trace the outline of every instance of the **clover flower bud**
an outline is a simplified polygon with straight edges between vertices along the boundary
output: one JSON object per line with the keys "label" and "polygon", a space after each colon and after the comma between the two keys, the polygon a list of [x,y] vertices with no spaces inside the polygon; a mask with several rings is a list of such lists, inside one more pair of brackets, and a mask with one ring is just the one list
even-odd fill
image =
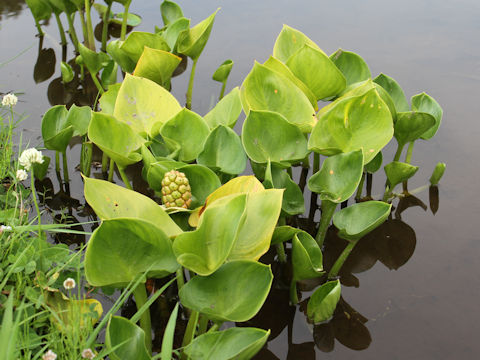
{"label": "clover flower bud", "polygon": [[63,283],[63,287],[67,290],[71,290],[71,289],[75,288],[76,284],[74,279],[72,278],[67,278]]}
{"label": "clover flower bud", "polygon": [[37,163],[42,164],[44,160],[43,161],[43,157],[42,152],[34,148],[30,148],[23,151],[19,158],[19,164],[25,168],[25,170],[29,171],[32,165],[32,164]]}
{"label": "clover flower bud", "polygon": [[51,350],[49,350],[42,356],[42,360],[55,360],[57,359],[57,355]]}
{"label": "clover flower bud", "polygon": [[25,170],[21,169],[18,169],[16,173],[16,177],[18,181],[23,181],[27,179],[28,178],[28,174]]}
{"label": "clover flower bud", "polygon": [[18,101],[18,97],[13,94],[7,94],[3,96],[2,102],[2,106],[12,106],[12,107],[16,105]]}

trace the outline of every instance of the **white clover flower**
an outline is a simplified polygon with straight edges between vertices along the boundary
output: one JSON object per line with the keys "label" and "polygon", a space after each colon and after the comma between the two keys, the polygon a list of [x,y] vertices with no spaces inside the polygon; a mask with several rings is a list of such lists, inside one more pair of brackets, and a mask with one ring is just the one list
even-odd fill
{"label": "white clover flower", "polygon": [[72,278],[67,278],[63,283],[63,287],[67,290],[71,290],[71,289],[75,288],[76,284],[74,279]]}
{"label": "white clover flower", "polygon": [[2,106],[14,106],[17,104],[18,100],[17,96],[16,96],[13,94],[7,94],[3,96],[2,102]]}
{"label": "white clover flower", "polygon": [[57,359],[57,355],[51,350],[48,350],[42,357],[43,360],[55,360]]}
{"label": "white clover flower", "polygon": [[19,164],[25,168],[25,170],[29,171],[33,163],[37,163],[42,164],[44,160],[43,161],[43,156],[41,151],[39,151],[34,148],[30,148],[23,151],[19,158]]}
{"label": "white clover flower", "polygon": [[6,231],[12,231],[12,227],[10,226],[0,225],[0,234],[1,234]]}
{"label": "white clover flower", "polygon": [[16,177],[18,181],[23,181],[27,179],[28,178],[28,174],[25,170],[21,169],[18,169],[16,173]]}
{"label": "white clover flower", "polygon": [[84,349],[81,354],[82,358],[87,359],[94,359],[95,357],[95,355],[93,351],[89,348],[88,349]]}

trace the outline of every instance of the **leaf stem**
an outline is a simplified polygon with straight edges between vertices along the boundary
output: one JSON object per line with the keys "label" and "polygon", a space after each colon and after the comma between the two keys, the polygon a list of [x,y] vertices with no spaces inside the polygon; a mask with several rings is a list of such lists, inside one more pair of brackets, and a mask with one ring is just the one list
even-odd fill
{"label": "leaf stem", "polygon": [[403,150],[405,144],[400,144],[399,142],[397,150],[394,157],[394,161],[399,161],[401,154]]}
{"label": "leaf stem", "polygon": [[124,7],[124,14],[121,27],[121,33],[120,40],[123,41],[125,40],[127,27],[128,13],[131,2],[131,0],[127,2]]}
{"label": "leaf stem", "polygon": [[[150,355],[152,351],[152,343],[151,324],[151,320],[150,313],[149,309],[144,311],[140,318],[140,327],[144,330],[145,334],[145,344]],[[137,309],[139,311],[147,301],[147,294],[145,286],[143,283],[139,283],[133,291],[134,296]]]}
{"label": "leaf stem", "polygon": [[55,153],[55,158],[56,172],[59,173],[60,171],[60,153],[61,152],[57,151]]}
{"label": "leaf stem", "polygon": [[296,305],[299,301],[297,292],[297,288],[295,279],[292,278],[292,280],[290,286],[290,299],[292,303],[292,304]]}
{"label": "leaf stem", "polygon": [[332,279],[337,277],[340,270],[344,263],[356,244],[357,244],[358,240],[356,241],[349,241],[347,245],[332,267],[328,275],[328,279]]}
{"label": "leaf stem", "polygon": [[67,184],[69,183],[69,176],[67,160],[66,151],[64,151],[63,153],[62,151],[63,167],[64,182]]}
{"label": "leaf stem", "polygon": [[124,168],[123,168],[117,164],[117,167],[121,176],[122,180],[124,183],[127,189],[133,190],[133,189],[124,171]]}
{"label": "leaf stem", "polygon": [[[317,201],[318,195],[317,193],[313,192],[311,192],[309,219],[310,221],[314,221],[315,213],[318,207]],[[313,164],[312,175],[316,174],[319,171],[320,167],[320,154],[314,152],[313,157]]]}
{"label": "leaf stem", "polygon": [[178,291],[180,291],[180,290],[183,286],[185,284],[184,273],[183,267],[180,267],[176,272],[177,283]]}
{"label": "leaf stem", "polygon": [[110,16],[111,9],[113,2],[113,1],[108,3],[107,9],[103,17],[102,39],[101,51],[106,52],[106,47],[108,32],[108,28],[109,22],[108,20]]}
{"label": "leaf stem", "polygon": [[226,82],[225,80],[222,84],[222,86],[219,97],[219,100],[221,100],[224,96],[226,86]]}
{"label": "leaf stem", "polygon": [[363,188],[365,180],[366,174],[367,173],[363,172],[361,180],[359,186],[358,185],[357,192],[355,198],[356,200],[360,200],[361,198]]}
{"label": "leaf stem", "polygon": [[59,14],[55,13],[54,12],[57,23],[61,39],[61,45],[65,46],[66,44],[67,46],[67,39],[66,41],[65,31],[63,25],[59,16]]}
{"label": "leaf stem", "polygon": [[[108,181],[111,182],[113,181],[114,171],[115,164],[113,159],[110,159],[109,169],[108,174]],[[108,158],[107,156],[107,160],[108,162]]]}
{"label": "leaf stem", "polygon": [[278,243],[280,244],[276,244],[276,249],[279,261],[282,263],[286,263],[287,261],[285,250],[283,244],[284,243]]}
{"label": "leaf stem", "polygon": [[91,17],[91,5],[90,0],[85,0],[85,5],[87,33],[87,40],[88,38],[87,46],[90,50],[95,51],[95,42],[93,28]]}
{"label": "leaf stem", "polygon": [[186,96],[186,107],[187,109],[191,109],[192,101],[192,97],[194,80],[196,67],[198,59],[198,58],[194,60],[193,61],[193,62],[190,76],[188,88]]}
{"label": "leaf stem", "polygon": [[70,37],[71,37],[77,54],[79,53],[78,46],[79,42],[74,25],[73,20],[75,13],[72,13],[71,16],[68,13],[67,15],[67,19],[69,26],[69,31]]}
{"label": "leaf stem", "polygon": [[315,239],[320,248],[322,247],[326,236],[327,231],[334,213],[338,204],[331,201],[326,200],[322,200],[321,208],[322,210],[319,227],[317,234]]}
{"label": "leaf stem", "polygon": [[[195,336],[195,333],[197,325],[199,318],[199,313],[196,311],[192,310],[190,314],[189,319],[182,343],[182,347],[185,347],[191,343]],[[182,354],[182,355],[181,359],[185,359],[186,360],[187,358],[186,354]]]}
{"label": "leaf stem", "polygon": [[205,333],[207,329],[209,320],[207,316],[205,314],[201,314],[200,317],[199,321],[197,337]]}
{"label": "leaf stem", "polygon": [[98,74],[96,74],[90,73],[93,81],[101,95],[103,95],[105,91],[104,90],[98,79],[96,75]]}

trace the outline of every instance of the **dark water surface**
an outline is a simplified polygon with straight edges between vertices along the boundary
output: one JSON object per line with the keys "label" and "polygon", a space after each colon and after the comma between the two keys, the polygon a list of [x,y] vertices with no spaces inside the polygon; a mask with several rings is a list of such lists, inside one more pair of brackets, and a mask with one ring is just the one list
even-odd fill
{"label": "dark water surface", "polygon": [[[476,359],[480,354],[480,313],[478,306],[480,291],[480,237],[477,232],[480,216],[477,186],[480,182],[479,157],[480,115],[480,2],[473,0],[419,0],[389,1],[373,0],[323,1],[251,0],[237,1],[192,0],[178,2],[195,24],[220,7],[210,40],[198,63],[193,104],[194,111],[204,115],[213,104],[220,89],[219,84],[210,80],[216,67],[230,57],[235,63],[227,88],[240,85],[256,60],[263,62],[271,54],[274,42],[284,23],[301,30],[329,54],[339,47],[359,53],[370,66],[373,76],[383,72],[395,78],[403,88],[408,98],[423,91],[434,97],[444,108],[443,122],[437,135],[431,141],[416,143],[412,163],[421,167],[409,186],[413,188],[426,184],[437,161],[447,162],[447,171],[439,186],[440,206],[436,214],[419,206],[410,208],[401,214],[402,221],[393,219],[387,226],[393,240],[381,234],[358,245],[357,255],[349,266],[353,274],[342,279],[351,286],[342,286],[343,299],[332,322],[313,329],[300,311],[293,313],[285,303],[285,291],[277,289],[271,293],[278,303],[272,301],[261,317],[275,335],[258,359]],[[34,74],[39,42],[32,17],[22,1],[0,0],[0,64],[28,48],[18,59],[0,68],[0,92],[24,92],[16,109],[30,116],[22,125],[23,140],[41,146],[40,132],[41,116],[50,106],[47,93],[50,82],[60,76],[61,47],[55,21],[45,28],[47,33],[43,45],[43,62],[51,62],[53,51],[57,62],[53,75],[44,66]],[[161,25],[158,1],[134,0],[130,10],[141,15],[144,21],[139,30],[152,31],[155,25]],[[79,158],[77,145],[69,155],[72,165],[71,195],[83,201],[81,179],[72,172]],[[173,81],[173,94],[183,102],[188,72]],[[374,178],[376,193],[380,192],[384,177]],[[429,205],[429,189],[416,195]],[[383,154],[389,162],[395,145]],[[381,236],[391,240],[378,241]],[[73,57],[70,46],[68,59]]]}

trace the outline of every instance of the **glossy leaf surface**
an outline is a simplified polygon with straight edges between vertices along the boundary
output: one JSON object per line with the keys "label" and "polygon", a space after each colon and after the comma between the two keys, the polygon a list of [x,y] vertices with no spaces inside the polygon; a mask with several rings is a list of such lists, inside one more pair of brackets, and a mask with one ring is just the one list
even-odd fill
{"label": "glossy leaf surface", "polygon": [[112,40],[107,45],[107,52],[115,61],[121,67],[123,71],[127,73],[131,73],[135,70],[136,62],[132,60],[128,54],[122,49],[122,44],[125,42],[118,40]]}
{"label": "glossy leaf surface", "polygon": [[272,165],[271,170],[273,186],[276,189],[284,189],[283,196],[282,206],[282,210],[286,213],[290,215],[303,214],[305,210],[305,207],[303,194],[297,183],[295,183],[285,171],[285,170],[276,166]]}
{"label": "glossy leaf surface", "polygon": [[411,98],[412,108],[413,111],[423,112],[432,115],[435,119],[435,125],[433,126],[423,134],[422,134],[421,138],[427,140],[433,137],[436,133],[442,121],[443,111],[441,107],[435,99],[425,93],[420,94],[416,95]]}
{"label": "glossy leaf surface", "polygon": [[326,200],[338,203],[345,201],[354,193],[360,182],[363,171],[363,155],[361,150],[357,150],[349,153],[335,155],[325,159],[319,172],[313,175],[308,181],[308,186],[311,191],[318,193],[321,200]]}
{"label": "glossy leaf surface", "polygon": [[353,52],[342,50],[344,49],[339,49],[329,57],[332,61],[343,74],[346,79],[346,86],[359,82],[364,81],[371,78],[371,73],[369,68],[365,61],[357,54]]}
{"label": "glossy leaf surface", "polygon": [[214,273],[208,277],[196,276],[193,278],[182,287],[179,293],[180,299],[183,305],[204,314],[213,320],[242,322],[251,319],[259,311],[265,300],[272,284],[273,276],[270,267],[257,262],[245,260],[239,260],[226,263]]}
{"label": "glossy leaf surface", "polygon": [[368,202],[357,203],[347,207],[337,212],[333,216],[333,224],[339,229],[338,236],[349,241],[356,241],[383,223],[387,218],[390,213],[392,205],[379,201],[366,201]]}
{"label": "glossy leaf surface", "polygon": [[387,106],[374,88],[361,95],[349,97],[340,100],[320,117],[318,123],[315,127],[309,140],[309,149],[328,156],[336,154],[340,152],[348,152],[363,148],[364,163],[370,162],[376,155],[390,140],[393,134],[393,124],[391,114]]}
{"label": "glossy leaf surface", "polygon": [[84,194],[86,200],[101,220],[106,220],[125,217],[141,219],[154,225],[160,228],[167,236],[172,237],[183,232],[160,206],[154,201],[148,197],[136,192],[103,180],[100,180],[84,177]]}
{"label": "glossy leaf surface", "polygon": [[382,164],[383,160],[383,156],[381,150],[369,163],[364,165],[364,170],[367,172],[372,174],[379,170]]}
{"label": "glossy leaf surface", "polygon": [[269,161],[277,163],[291,163],[305,158],[308,153],[307,144],[307,140],[298,127],[288,122],[287,119],[278,113],[267,111],[258,111],[252,110],[248,115],[243,125],[242,134],[242,142],[247,154],[249,158],[258,163],[266,163]]}
{"label": "glossy leaf surface", "polygon": [[289,58],[306,44],[321,51],[320,49],[314,42],[301,32],[297,30],[286,25],[284,25],[279,35],[276,40],[273,51],[273,56],[283,62],[286,63]]}
{"label": "glossy leaf surface", "polygon": [[[242,103],[244,110],[247,114],[252,110],[264,110],[278,113],[284,116],[288,122],[297,126],[304,132],[310,132],[317,120],[313,106],[302,90],[298,87],[286,77],[275,71],[259,63],[255,63],[252,70],[245,79],[242,85],[241,92]],[[292,102],[296,106],[291,106]]]}
{"label": "glossy leaf surface", "polygon": [[293,280],[296,281],[318,277],[324,273],[323,268],[323,258],[321,250],[313,237],[306,232],[302,231],[298,231],[292,238],[292,256],[293,276]]}
{"label": "glossy leaf surface", "polygon": [[64,83],[68,83],[72,81],[74,77],[74,75],[72,67],[67,63],[62,61],[60,65],[61,70],[62,80]]}
{"label": "glossy leaf surface", "polygon": [[135,31],[137,32],[132,32],[120,47],[120,49],[128,55],[132,61],[136,63],[140,58],[143,52],[145,47],[153,49],[168,51],[170,50],[168,45],[165,41],[160,35],[144,32],[139,32]]}
{"label": "glossy leaf surface", "polygon": [[267,340],[270,332],[262,329],[243,327],[234,327],[223,331],[209,332],[198,337],[184,349],[185,354],[192,359],[199,360],[228,360],[232,359],[239,360],[249,360],[261,349]]}
{"label": "glossy leaf surface", "polygon": [[176,271],[179,267],[172,249],[171,241],[165,233],[151,223],[139,219],[127,218],[116,218],[118,219],[105,220],[94,232],[88,243],[85,258],[85,274],[88,282],[94,286],[102,286],[113,285],[120,286],[125,285],[149,269],[148,277],[160,278]]}
{"label": "glossy leaf surface", "polygon": [[49,109],[44,115],[42,119],[42,135],[46,149],[55,150],[61,152],[65,152],[69,142],[73,135],[74,131],[73,126],[67,122],[68,110],[62,105],[58,105]]}
{"label": "glossy leaf surface", "polygon": [[[145,345],[145,333],[140,327],[134,324],[129,320],[119,316],[112,316],[108,323],[105,336],[105,343],[107,348],[114,351],[109,353],[109,357],[115,360],[150,360],[151,358]],[[120,346],[114,350],[113,350],[116,346]]]}
{"label": "glossy leaf surface", "polygon": [[74,128],[74,136],[82,136],[87,134],[92,115],[92,109],[88,106],[77,107],[74,103],[70,108],[68,112],[67,119],[66,121]]}
{"label": "glossy leaf surface", "polygon": [[226,82],[231,71],[233,67],[233,61],[229,59],[229,60],[224,61],[216,70],[212,76],[212,79],[219,82]]}
{"label": "glossy leaf surface", "polygon": [[397,120],[395,124],[395,133],[394,135],[397,140],[399,144],[403,145],[409,142],[414,141],[420,138],[424,133],[428,131],[435,126],[436,121],[434,117],[427,113],[419,112],[415,112],[403,112],[397,113]]}
{"label": "glossy leaf surface", "polygon": [[402,89],[398,83],[392,78],[384,74],[379,74],[373,81],[378,84],[384,88],[391,97],[394,103],[397,112],[402,112],[409,111],[410,109],[408,102],[404,93]]}
{"label": "glossy leaf surface", "polygon": [[166,90],[161,86],[150,80],[130,75],[127,74],[120,88],[115,105],[114,115],[117,119],[126,123],[139,134],[143,135],[147,134],[153,138],[156,134],[152,134],[152,128],[160,126],[175,115],[182,109],[177,100]]}
{"label": "glossy leaf surface", "polygon": [[247,158],[242,145],[240,137],[231,129],[222,125],[219,125],[209,134],[205,142],[203,150],[198,156],[198,163],[220,171],[224,173],[237,175],[241,173],[245,170]]}
{"label": "glossy leaf surface", "polygon": [[162,50],[157,50],[146,47],[138,61],[134,71],[134,75],[137,76],[149,79],[166,88],[168,88],[172,74],[181,61],[181,58],[169,52]]}
{"label": "glossy leaf surface", "polygon": [[204,116],[204,120],[206,121],[210,128],[210,129],[214,129],[218,125],[223,125],[232,128],[234,127],[242,110],[242,106],[240,98],[240,91],[238,87],[235,87],[232,91],[225,96],[217,103],[213,109]]}
{"label": "glossy leaf surface", "polygon": [[405,181],[412,177],[418,170],[419,168],[415,166],[405,163],[396,161],[393,161],[385,166],[384,169],[386,174],[390,189],[393,189],[396,185]]}
{"label": "glossy leaf surface", "polygon": [[99,72],[103,67],[105,67],[110,60],[110,57],[105,53],[101,52],[97,53],[87,48],[83,44],[79,43],[78,45],[80,54],[85,65],[93,76]]}
{"label": "glossy leaf surface", "polygon": [[438,162],[429,180],[431,185],[437,185],[442,177],[444,173],[446,168],[446,164],[444,163]]}
{"label": "glossy leaf surface", "polygon": [[319,323],[327,320],[332,317],[338,302],[340,300],[341,290],[340,280],[336,280],[325,283],[321,286],[313,293],[308,302],[307,308],[307,312],[309,319],[315,323]]}
{"label": "glossy leaf surface", "polygon": [[179,5],[174,2],[166,0],[161,3],[160,7],[162,19],[165,25],[168,25],[174,22],[180,18],[184,16],[182,10]]}

